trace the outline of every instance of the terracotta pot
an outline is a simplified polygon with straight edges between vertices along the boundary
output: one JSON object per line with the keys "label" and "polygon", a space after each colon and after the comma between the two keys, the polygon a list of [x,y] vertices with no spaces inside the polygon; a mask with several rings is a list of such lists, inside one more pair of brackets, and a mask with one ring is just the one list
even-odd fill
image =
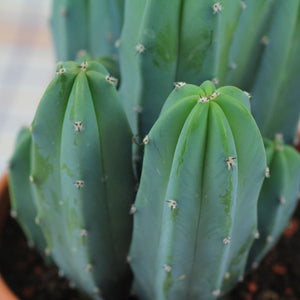
{"label": "terracotta pot", "polygon": [[[9,204],[8,183],[8,174],[6,174],[1,178],[0,183],[0,234],[2,230],[2,228],[9,213]],[[10,289],[5,282],[0,273],[0,299],[11,300],[19,300]]]}

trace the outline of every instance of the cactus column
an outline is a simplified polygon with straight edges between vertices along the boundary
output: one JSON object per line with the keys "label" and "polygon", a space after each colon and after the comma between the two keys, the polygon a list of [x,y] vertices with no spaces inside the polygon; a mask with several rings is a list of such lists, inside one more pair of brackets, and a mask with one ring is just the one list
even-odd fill
{"label": "cactus column", "polygon": [[226,87],[216,90],[212,82],[205,82],[200,87],[182,84],[178,85],[167,100],[159,118],[144,141],[145,145],[145,155],[141,181],[135,205],[133,240],[130,253],[130,259],[135,275],[135,291],[141,299],[174,300],[214,299],[226,293],[243,274],[248,253],[256,231],[257,212],[256,208],[258,195],[265,174],[266,166],[264,146],[258,129],[247,108],[249,104],[245,93],[233,87]]}
{"label": "cactus column", "polygon": [[[32,140],[33,138],[30,181],[25,176],[23,185],[30,184],[36,196],[38,214],[35,221],[41,228],[47,244],[47,253],[52,256],[63,274],[93,299],[119,299],[129,292],[131,276],[126,259],[128,253],[132,227],[132,218],[128,213],[134,198],[134,182],[131,164],[131,132],[114,85],[116,81],[107,72],[101,64],[91,62],[80,65],[70,62],[59,66],[56,75],[42,98],[32,125]],[[20,194],[15,201],[22,201]]]}

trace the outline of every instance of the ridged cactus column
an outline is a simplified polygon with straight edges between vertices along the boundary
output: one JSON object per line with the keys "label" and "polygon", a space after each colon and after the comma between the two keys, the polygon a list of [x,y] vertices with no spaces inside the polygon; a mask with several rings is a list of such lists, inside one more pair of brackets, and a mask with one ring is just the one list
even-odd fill
{"label": "ridged cactus column", "polygon": [[215,299],[227,292],[243,274],[248,253],[256,232],[257,212],[256,208],[259,191],[265,175],[266,161],[263,142],[255,122],[248,110],[249,100],[245,93],[233,87],[224,87],[217,90],[211,82],[205,82],[200,87],[180,82],[170,95],[165,104],[158,120],[144,140],[145,152],[141,181],[135,205],[133,240],[129,258],[135,274],[134,290],[142,300],[184,300],[200,300]]}
{"label": "ridged cactus column", "polygon": [[[26,161],[31,172],[28,176],[24,174],[23,185],[30,185],[36,196],[38,214],[35,219],[44,234],[47,245],[47,254],[52,256],[63,274],[93,299],[121,299],[129,292],[131,275],[126,259],[129,249],[132,227],[132,217],[129,212],[134,196],[134,182],[131,161],[131,132],[115,87],[116,82],[99,63],[84,63],[80,65],[70,62],[59,65],[55,77],[44,94],[37,111],[32,126],[32,140],[31,161]],[[20,194],[15,201],[23,201]],[[25,160],[28,152],[25,148],[24,153]]]}
{"label": "ridged cactus column", "polygon": [[257,239],[254,243],[251,249],[248,262],[248,268],[256,268],[266,254],[275,244],[278,240],[281,234],[288,224],[288,222],[296,207],[298,198],[300,179],[300,154],[290,146],[284,145],[281,135],[277,135],[274,141],[266,140],[265,144],[267,156],[267,162],[269,167],[270,173],[263,183],[258,202],[258,228]]}

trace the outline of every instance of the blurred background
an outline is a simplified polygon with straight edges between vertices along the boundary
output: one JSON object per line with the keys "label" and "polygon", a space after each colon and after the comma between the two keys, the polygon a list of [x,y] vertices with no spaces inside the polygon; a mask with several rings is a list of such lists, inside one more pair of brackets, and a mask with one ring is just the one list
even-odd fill
{"label": "blurred background", "polygon": [[0,176],[4,173],[7,168],[10,157],[12,153],[16,137],[19,130],[22,126],[29,126],[33,118],[37,106],[49,82],[52,78],[54,74],[56,65],[55,60],[54,49],[49,25],[50,9],[51,0],[0,0],[0,125]]}

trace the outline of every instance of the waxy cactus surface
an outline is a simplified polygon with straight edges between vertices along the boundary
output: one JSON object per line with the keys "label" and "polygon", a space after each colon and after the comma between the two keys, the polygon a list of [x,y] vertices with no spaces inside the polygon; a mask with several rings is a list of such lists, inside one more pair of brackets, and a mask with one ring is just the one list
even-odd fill
{"label": "waxy cactus surface", "polygon": [[217,90],[211,82],[205,82],[200,87],[179,83],[167,100],[159,118],[144,140],[145,151],[142,175],[135,205],[133,238],[130,254],[130,260],[135,276],[134,290],[141,299],[171,300],[182,299],[215,299],[228,291],[243,274],[248,253],[256,232],[257,211],[256,206],[259,191],[265,175],[266,163],[264,147],[258,128],[248,110],[249,101],[245,93],[233,87],[224,87]]}
{"label": "waxy cactus surface", "polygon": [[270,176],[266,177],[261,190],[258,202],[258,230],[256,239],[251,249],[248,262],[248,268],[256,268],[268,251],[275,245],[284,229],[286,228],[297,204],[300,179],[300,156],[298,152],[290,146],[284,146],[281,135],[278,135],[274,141],[266,140],[265,143],[267,157],[267,161],[270,172]]}
{"label": "waxy cactus surface", "polygon": [[32,180],[31,174],[32,160],[31,156],[32,146],[32,137],[29,128],[23,128],[20,132],[17,138],[15,149],[10,161],[9,183],[11,204],[11,216],[17,219],[24,231],[28,240],[29,246],[35,246],[45,258],[45,249],[47,249],[46,242],[40,227],[36,224],[37,208],[37,198],[30,180]]}
{"label": "waxy cactus surface", "polygon": [[[70,62],[58,66],[57,73],[42,98],[32,125],[32,134],[33,138],[30,174],[31,181],[23,182],[27,189],[33,189],[37,202],[37,212],[36,223],[41,227],[47,243],[47,253],[51,255],[65,276],[93,299],[119,299],[129,292],[131,276],[126,258],[128,253],[132,227],[132,216],[128,213],[134,198],[134,182],[131,161],[131,132],[115,88],[115,81],[99,63],[84,63],[80,65]],[[22,196],[16,201],[23,201]]]}
{"label": "waxy cactus surface", "polygon": [[112,55],[118,53],[114,43],[119,39],[123,21],[124,0],[53,0],[52,5],[52,9],[51,24],[57,58],[60,61],[75,60],[79,52],[83,50],[88,52],[91,56]]}

